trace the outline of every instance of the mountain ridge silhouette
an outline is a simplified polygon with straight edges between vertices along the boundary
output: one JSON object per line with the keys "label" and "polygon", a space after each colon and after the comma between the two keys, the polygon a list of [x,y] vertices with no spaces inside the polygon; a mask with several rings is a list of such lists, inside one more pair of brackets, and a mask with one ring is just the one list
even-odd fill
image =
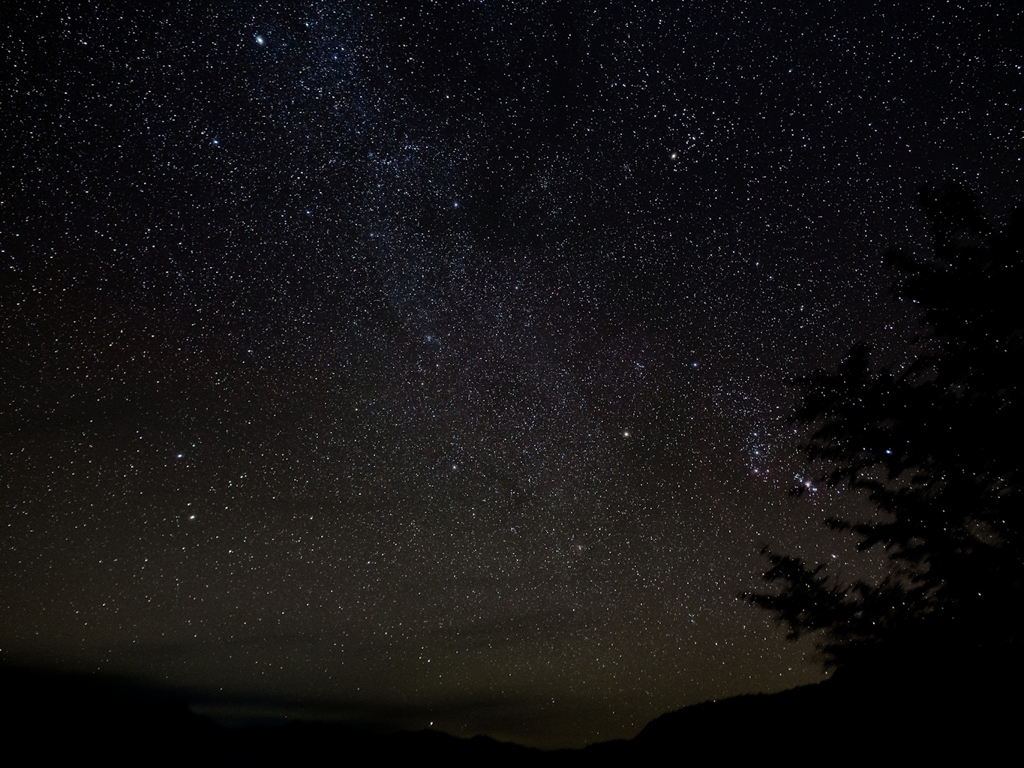
{"label": "mountain ridge silhouette", "polygon": [[949,663],[940,671],[926,653],[920,662],[901,668],[896,678],[892,668],[840,669],[826,681],[770,694],[749,694],[695,704],[662,715],[649,722],[633,739],[594,743],[581,749],[542,750],[484,736],[461,738],[435,730],[381,732],[337,722],[290,720],[282,724],[228,728],[190,710],[188,701],[178,694],[127,680],[26,668],[0,667],[3,729],[9,755],[26,751],[43,760],[101,757],[109,764],[260,766],[319,764],[333,759],[411,761],[434,757],[453,765],[610,765],[632,760],[654,763],[741,757],[791,761],[805,755],[853,764],[870,753],[872,761],[890,765],[924,757],[979,757],[1010,747],[1019,718],[1020,663],[993,653],[968,665]]}

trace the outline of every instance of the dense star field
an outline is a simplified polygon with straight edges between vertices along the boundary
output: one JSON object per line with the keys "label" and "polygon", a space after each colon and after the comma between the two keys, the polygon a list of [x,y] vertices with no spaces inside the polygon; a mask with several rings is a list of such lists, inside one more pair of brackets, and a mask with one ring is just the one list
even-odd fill
{"label": "dense star field", "polygon": [[1020,187],[1024,130],[1024,27],[1017,3],[932,3],[901,11],[869,2],[245,2],[21,3],[4,9],[0,88],[0,660],[132,676],[187,692],[199,710],[225,716],[334,717],[561,747],[632,735],[657,714],[710,698],[781,689],[822,678],[810,645],[789,644],[767,615],[736,597],[761,583],[764,544],[842,565],[854,557],[818,524],[830,511],[870,506],[824,488],[794,499],[786,493],[812,473],[798,455],[790,378],[836,362],[855,340],[870,340],[896,359],[913,333],[913,311],[888,296],[887,246],[925,244],[926,226],[912,203],[918,187],[959,178],[978,191],[998,221]]}

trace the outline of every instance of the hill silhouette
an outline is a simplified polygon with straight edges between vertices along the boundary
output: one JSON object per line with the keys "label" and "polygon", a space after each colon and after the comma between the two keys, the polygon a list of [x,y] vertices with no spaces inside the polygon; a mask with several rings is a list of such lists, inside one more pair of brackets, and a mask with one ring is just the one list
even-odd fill
{"label": "hill silhouette", "polygon": [[542,751],[481,736],[465,739],[434,731],[384,733],[333,722],[294,722],[229,729],[191,711],[185,696],[123,680],[10,667],[0,669],[0,687],[3,691],[2,725],[8,758],[50,764],[96,758],[109,765],[256,766],[439,762],[448,765],[593,765],[698,763],[725,758],[747,758],[772,763],[826,760],[843,764],[863,763],[902,764],[912,760],[994,758],[1010,747],[1019,717],[1018,691],[1022,678],[1020,661],[994,657],[955,660],[921,655],[889,669],[842,669],[825,682],[773,694],[748,695],[697,704],[655,718],[634,739],[599,743],[577,750]]}

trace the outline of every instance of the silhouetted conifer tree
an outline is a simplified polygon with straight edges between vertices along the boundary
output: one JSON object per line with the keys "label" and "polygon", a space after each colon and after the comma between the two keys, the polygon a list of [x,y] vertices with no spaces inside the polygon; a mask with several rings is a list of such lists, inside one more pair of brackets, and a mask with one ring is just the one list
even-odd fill
{"label": "silhouetted conifer tree", "polygon": [[1024,420],[1021,385],[1024,366],[1024,260],[1024,212],[1018,206],[1001,232],[991,229],[974,197],[965,187],[953,183],[940,193],[925,188],[918,197],[931,226],[933,247],[930,257],[897,250],[886,255],[895,272],[895,295],[919,307],[922,330],[915,362],[908,366],[875,366],[867,346],[854,347],[835,371],[818,373],[798,382],[803,393],[794,418],[815,428],[804,449],[808,458],[824,469],[819,481],[833,487],[845,485],[866,493],[882,514],[870,522],[831,519],[825,522],[836,531],[853,531],[862,549],[883,545],[892,561],[892,574],[881,583],[840,583],[820,565],[812,566],[795,557],[767,552],[772,566],[764,576],[777,590],[745,596],[787,625],[793,639],[819,630],[819,646],[830,665],[882,660],[886,655],[957,654],[1016,643],[1019,636],[1022,580],[1022,469],[1024,465]]}

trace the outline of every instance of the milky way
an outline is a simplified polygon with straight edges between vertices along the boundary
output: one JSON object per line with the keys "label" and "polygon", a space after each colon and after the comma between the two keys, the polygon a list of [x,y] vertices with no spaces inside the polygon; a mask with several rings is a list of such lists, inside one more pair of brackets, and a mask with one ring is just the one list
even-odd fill
{"label": "milky way", "polygon": [[1022,159],[1022,19],[1014,4],[986,3],[901,13],[865,3],[498,2],[29,4],[5,12],[0,230],[0,453],[0,658],[131,676],[186,692],[198,710],[217,714],[338,717],[559,746],[632,735],[656,714],[710,698],[790,687],[822,677],[810,645],[789,645],[768,617],[736,596],[758,585],[765,543],[842,566],[853,550],[817,523],[840,506],[869,515],[864,502],[822,489],[796,500],[786,490],[813,474],[798,456],[791,377],[834,363],[857,339],[899,357],[914,314],[887,295],[886,247],[925,242],[913,194],[922,185],[962,178],[1001,216],[1020,184]]}

